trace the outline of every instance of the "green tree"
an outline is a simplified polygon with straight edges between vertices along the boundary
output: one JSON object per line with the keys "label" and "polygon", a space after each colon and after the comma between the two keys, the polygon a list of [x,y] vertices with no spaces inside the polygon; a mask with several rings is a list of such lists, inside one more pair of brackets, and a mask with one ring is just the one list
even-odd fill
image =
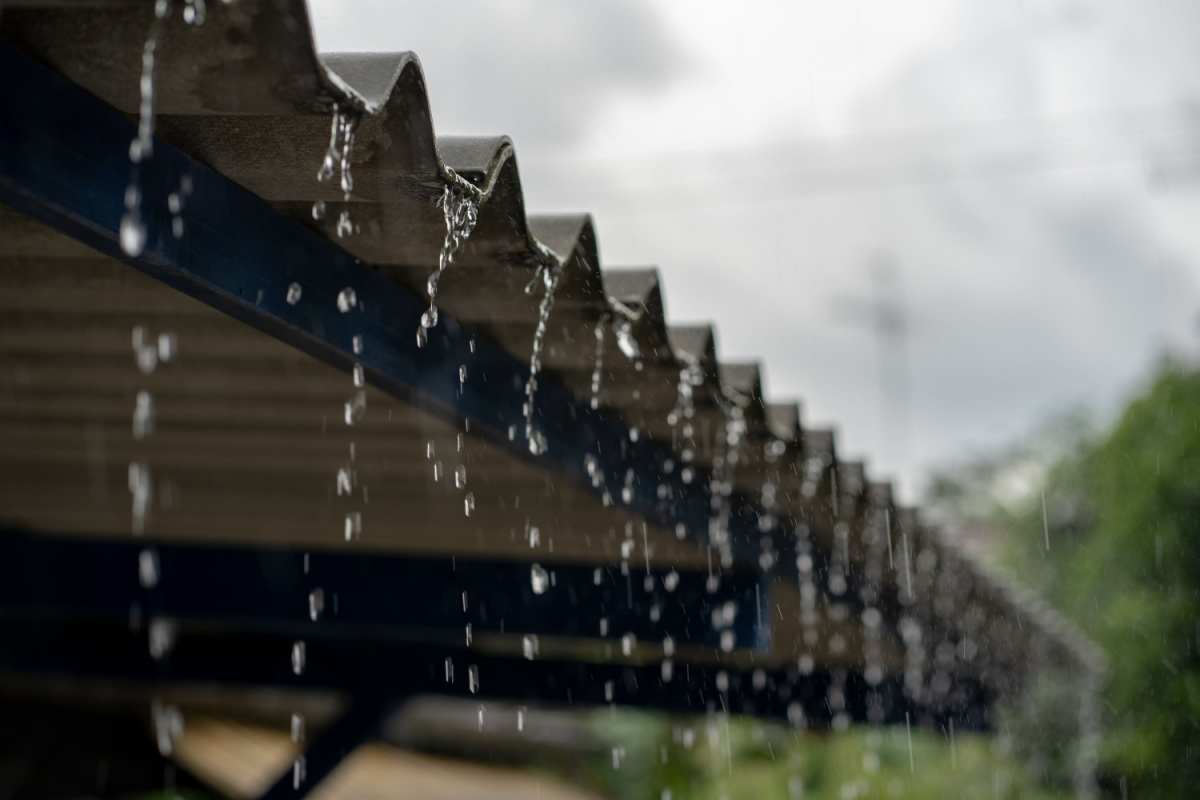
{"label": "green tree", "polygon": [[[1108,654],[1110,674],[1105,690],[1100,768],[1106,784],[1115,790],[1123,781],[1130,797],[1189,798],[1200,797],[1200,657],[1196,654],[1200,627],[1200,372],[1175,361],[1165,361],[1148,387],[1126,407],[1109,430],[1099,434],[1075,417],[1044,428],[1032,442],[933,482],[932,501],[963,524],[987,525],[997,534],[998,556],[1018,580],[1024,581],[1083,629]],[[1036,476],[1016,496],[1002,492],[1004,480],[1013,473]]]}

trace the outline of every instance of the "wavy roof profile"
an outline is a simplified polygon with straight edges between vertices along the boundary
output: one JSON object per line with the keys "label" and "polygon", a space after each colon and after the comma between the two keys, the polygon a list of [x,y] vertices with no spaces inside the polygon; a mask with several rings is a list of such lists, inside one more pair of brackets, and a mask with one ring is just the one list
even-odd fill
{"label": "wavy roof profile", "polygon": [[[542,360],[546,373],[578,398],[591,399],[596,370],[602,378],[595,396],[599,409],[703,473],[729,484],[724,490],[751,499],[761,516],[797,533],[782,541],[764,535],[744,545],[768,567],[778,564],[771,601],[780,610],[767,663],[792,664],[805,652],[838,669],[861,667],[866,645],[855,619],[821,620],[821,645],[806,642],[804,591],[797,584],[795,560],[811,552],[853,574],[873,573],[874,599],[890,623],[879,642],[886,669],[902,673],[907,645],[897,623],[902,616],[920,619],[930,640],[976,641],[979,653],[958,665],[998,696],[1017,690],[1037,663],[1050,662],[1101,670],[1103,661],[1091,646],[948,543],[912,510],[898,507],[889,485],[871,482],[864,464],[839,459],[833,432],[803,427],[798,404],[766,401],[760,365],[721,363],[712,326],[669,326],[660,278],[655,269],[602,269],[591,216],[527,214],[513,142],[506,137],[436,137],[421,65],[414,54],[317,54],[303,0],[243,0],[230,6],[213,4],[203,26],[191,28],[175,17],[166,28],[156,78],[157,136],[269,203],[281,214],[332,241],[384,277],[422,297],[446,235],[443,211],[436,204],[458,175],[480,192],[477,224],[462,252],[441,279],[437,303],[470,331],[527,361],[537,329],[539,298],[524,291],[550,251],[563,266]],[[80,2],[66,6],[6,2],[0,30],[3,40],[130,116],[138,114],[141,47],[150,19],[146,3]],[[348,203],[336,181],[315,181],[335,110],[358,120],[350,160],[354,191]],[[677,418],[684,379],[694,395],[693,436],[681,435]],[[660,530],[660,559],[673,552],[680,563],[701,564],[700,551],[685,552]],[[356,233],[339,238],[336,220],[348,210]],[[579,525],[598,512],[578,502]],[[840,595],[822,586],[824,600],[838,606]],[[598,324],[604,332],[602,358],[596,363]],[[587,551],[566,549],[563,556],[587,560]],[[415,433],[404,444],[416,460]],[[326,207],[320,219],[312,211],[318,201]],[[737,439],[736,464],[728,448]]]}

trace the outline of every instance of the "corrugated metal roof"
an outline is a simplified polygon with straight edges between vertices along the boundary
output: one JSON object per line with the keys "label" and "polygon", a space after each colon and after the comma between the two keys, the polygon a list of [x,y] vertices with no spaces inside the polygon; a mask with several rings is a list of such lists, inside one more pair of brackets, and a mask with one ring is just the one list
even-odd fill
{"label": "corrugated metal roof", "polygon": [[[975,641],[980,653],[954,667],[1000,695],[1018,687],[1033,664],[1047,661],[1098,668],[1102,660],[1079,636],[964,555],[910,510],[896,507],[889,485],[870,482],[865,465],[838,458],[833,432],[804,428],[797,404],[766,401],[759,365],[720,363],[711,326],[669,326],[655,269],[602,270],[593,222],[588,215],[527,215],[513,143],[506,138],[436,137],[420,64],[413,54],[317,54],[302,0],[244,0],[211,6],[201,28],[171,18],[161,43],[156,78],[157,135],[369,265],[377,273],[420,296],[441,249],[446,225],[437,202],[457,174],[481,191],[477,227],[440,283],[437,304],[479,337],[527,362],[537,328],[539,296],[524,291],[550,250],[564,262],[542,358],[546,375],[585,401],[593,396],[598,323],[605,335],[597,401],[602,412],[673,453],[680,470],[690,457],[699,481],[712,474],[758,505],[760,515],[802,532],[797,540],[747,542],[765,561],[790,565],[776,577],[767,606],[778,610],[767,664],[782,668],[807,654],[829,668],[860,670],[867,659],[860,620],[826,614],[807,624],[792,562],[806,547],[860,575],[872,568],[877,604],[923,622],[927,640]],[[0,516],[38,531],[127,536],[130,523],[124,464],[150,462],[177,498],[155,510],[149,534],[169,541],[256,542],[327,548],[348,508],[365,517],[361,546],[380,551],[530,559],[529,524],[551,529],[536,556],[548,562],[620,563],[626,526],[640,517],[488,441],[470,436],[460,457],[458,427],[368,386],[366,418],[350,429],[335,418],[350,386],[346,375],[22,216],[0,212],[1,320]],[[142,49],[152,14],[146,2],[8,2],[0,19],[0,38],[135,119]],[[336,109],[357,118],[349,203],[335,183],[315,180]],[[705,569],[712,553],[653,524],[639,552],[649,564]],[[143,376],[130,359],[129,331],[137,326],[178,336],[180,359]],[[448,469],[456,458],[467,466],[478,513],[467,518],[448,479],[433,483],[429,441]],[[140,441],[130,435],[129,418],[137,391],[152,391],[158,410],[157,431]],[[874,656],[891,674],[904,671],[906,645],[898,629],[884,627]],[[335,494],[334,473],[353,445],[356,480],[371,491],[343,498]],[[671,416],[680,406],[681,375],[695,375],[692,437]],[[727,437],[732,409],[746,423],[733,460]],[[347,209],[357,231],[339,238],[336,220]],[[621,325],[637,347],[633,358],[617,345]],[[827,604],[862,605],[821,586]],[[757,664],[732,653],[729,663]],[[806,624],[819,634],[807,643]]]}

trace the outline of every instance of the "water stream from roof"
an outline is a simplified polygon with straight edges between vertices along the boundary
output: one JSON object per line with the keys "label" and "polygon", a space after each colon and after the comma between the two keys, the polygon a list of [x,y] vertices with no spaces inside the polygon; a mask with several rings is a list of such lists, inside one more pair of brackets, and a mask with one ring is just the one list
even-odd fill
{"label": "water stream from roof", "polygon": [[533,422],[534,406],[539,374],[542,366],[541,358],[548,321],[564,265],[548,250],[544,250],[542,263],[538,266],[536,275],[525,288],[526,294],[533,294],[539,281],[543,284],[544,292],[538,311],[538,321],[532,345],[530,363],[530,374],[525,387],[526,400],[523,409],[525,421],[525,433],[530,453],[534,455],[540,455],[546,452],[547,443],[543,433],[535,430]]}
{"label": "water stream from roof", "polygon": [[482,191],[447,167],[446,171],[448,179],[438,204],[443,209],[446,231],[437,267],[428,277],[426,286],[430,299],[430,306],[422,315],[417,335],[417,347],[423,347],[427,341],[429,330],[438,324],[438,311],[436,303],[438,288],[442,275],[463,249],[477,222],[479,207],[483,199]]}
{"label": "water stream from roof", "polygon": [[162,31],[171,9],[171,0],[156,0],[153,20],[143,48],[141,72],[139,82],[140,103],[137,136],[130,142],[129,155],[132,166],[130,179],[125,192],[124,202],[126,210],[120,222],[119,240],[122,250],[131,257],[141,256],[147,241],[147,230],[142,215],[143,194],[140,175],[140,164],[153,155],[153,138],[155,118],[155,67]]}
{"label": "water stream from roof", "polygon": [[[340,188],[342,189],[345,206],[339,214],[336,230],[338,237],[342,238],[357,232],[357,226],[352,222],[349,207],[352,198],[353,186],[353,178],[351,170],[351,160],[355,134],[360,117],[356,110],[335,105],[331,125],[330,142],[317,175],[318,183],[330,180],[336,171],[340,171]],[[313,218],[320,219],[325,215],[325,205],[323,201],[317,201],[313,207]]]}
{"label": "water stream from roof", "polygon": [[601,314],[594,329],[595,347],[594,363],[590,388],[591,392],[590,405],[591,409],[599,409],[599,395],[602,378],[606,328],[609,322],[609,314]]}
{"label": "water stream from roof", "polygon": [[[144,199],[141,178],[141,165],[153,155],[156,101],[155,70],[163,29],[170,16],[172,5],[171,0],[156,0],[153,9],[154,17],[143,47],[139,87],[139,119],[137,133],[129,147],[129,156],[132,167],[124,198],[125,212],[122,217],[119,229],[119,243],[123,251],[131,257],[141,256],[147,243],[148,233],[142,213]],[[180,238],[183,232],[182,209],[191,190],[191,176],[185,176],[181,181],[179,190],[168,197],[172,218],[172,228],[175,238]],[[189,25],[202,26],[206,16],[204,0],[186,0],[183,18]]]}

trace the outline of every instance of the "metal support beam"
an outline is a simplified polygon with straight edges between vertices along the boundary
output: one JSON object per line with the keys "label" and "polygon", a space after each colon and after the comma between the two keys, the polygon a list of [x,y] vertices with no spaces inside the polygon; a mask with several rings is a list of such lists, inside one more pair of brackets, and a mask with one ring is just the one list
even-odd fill
{"label": "metal support beam", "polygon": [[714,609],[731,602],[742,610],[732,624],[737,648],[762,648],[768,634],[753,612],[759,583],[754,571],[729,572],[710,590],[707,573],[559,564],[536,565],[514,562],[299,550],[264,547],[245,548],[137,543],[133,541],[24,534],[0,529],[0,612],[12,617],[122,622],[134,615],[141,618],[159,617],[218,630],[256,632],[285,638],[425,642],[456,646],[465,642],[468,625],[474,638],[505,634],[617,642],[627,633],[640,641],[659,643],[669,636],[682,648],[690,646],[719,647],[721,634],[710,625]]}

